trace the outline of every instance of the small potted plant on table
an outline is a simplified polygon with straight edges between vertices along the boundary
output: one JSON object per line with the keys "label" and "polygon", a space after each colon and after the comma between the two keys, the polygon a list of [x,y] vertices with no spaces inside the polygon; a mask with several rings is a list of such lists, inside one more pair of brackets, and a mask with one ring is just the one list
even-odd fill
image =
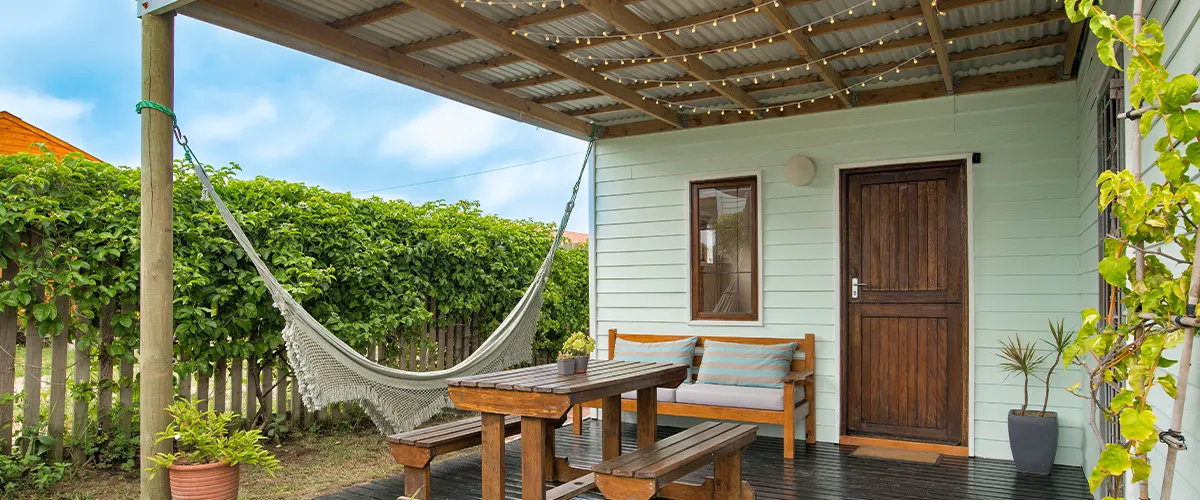
{"label": "small potted plant on table", "polygon": [[575,371],[575,360],[574,355],[564,350],[558,354],[557,365],[557,370],[560,375],[564,375],[573,374]]}
{"label": "small potted plant on table", "polygon": [[[1041,339],[1054,351],[1049,354],[1039,354],[1034,343],[1025,343],[1018,337],[1001,342],[1001,369],[1011,375],[1021,375],[1024,380],[1024,400],[1021,408],[1011,410],[1008,416],[1008,427],[1010,448],[1018,471],[1045,475],[1050,473],[1056,457],[1058,436],[1057,412],[1048,411],[1051,377],[1058,367],[1064,350],[1074,342],[1074,332],[1066,332],[1061,321],[1057,325],[1050,322],[1050,339]],[[1031,377],[1036,379],[1042,364],[1052,355],[1054,359],[1044,378],[1045,394],[1041,410],[1029,410],[1029,381]]]}
{"label": "small potted plant on table", "polygon": [[574,373],[585,373],[587,368],[590,355],[594,350],[595,346],[595,341],[587,333],[580,331],[571,334],[564,342],[563,347],[563,351],[574,355]]}
{"label": "small potted plant on table", "polygon": [[174,441],[173,453],[159,453],[150,459],[156,465],[150,469],[151,474],[168,470],[172,500],[233,500],[238,497],[239,479],[239,467],[243,464],[260,466],[271,476],[281,467],[279,461],[260,444],[264,438],[259,430],[231,430],[234,412],[199,411],[194,401],[178,400],[166,409],[173,419],[166,429],[156,435],[156,443],[169,440]]}

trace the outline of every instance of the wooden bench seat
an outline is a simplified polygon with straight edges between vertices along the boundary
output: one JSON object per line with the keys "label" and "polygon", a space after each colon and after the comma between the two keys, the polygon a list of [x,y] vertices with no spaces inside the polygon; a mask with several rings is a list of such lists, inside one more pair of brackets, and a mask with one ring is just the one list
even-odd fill
{"label": "wooden bench seat", "polygon": [[[697,351],[693,358],[694,376],[703,360],[703,347],[707,340],[758,345],[767,345],[797,342],[797,354],[803,358],[793,359],[790,373],[782,379],[783,387],[775,390],[783,403],[779,409],[766,409],[677,402],[673,400],[663,401],[661,395],[656,407],[656,414],[674,416],[781,425],[784,439],[783,456],[787,459],[794,458],[795,426],[796,410],[806,409],[804,424],[806,443],[816,443],[815,400],[815,338],[813,334],[807,334],[800,338],[774,338],[698,336]],[[611,329],[608,335],[608,358],[613,359],[617,355],[616,340],[620,339],[640,343],[670,341],[693,337],[686,335],[629,334]],[[582,409],[577,405],[572,411],[574,434],[582,434]],[[621,403],[622,411],[636,411],[637,400],[625,399]],[[599,400],[582,404],[582,407],[600,408]],[[763,391],[763,388],[751,388],[750,391]]]}
{"label": "wooden bench seat", "polygon": [[[653,497],[731,500],[754,498],[753,489],[741,481],[741,452],[755,439],[757,427],[753,425],[714,422],[703,423],[636,451],[593,466],[596,485],[608,500],[645,500]],[[697,486],[676,484],[675,481],[715,460],[715,478]]]}
{"label": "wooden bench seat", "polygon": [[[434,498],[430,492],[431,483],[430,463],[436,456],[476,446],[481,444],[482,428],[481,417],[476,417],[430,427],[417,429],[388,437],[390,452],[397,463],[404,466],[405,497],[424,500]],[[504,421],[506,437],[519,434],[521,421],[519,416],[507,416]]]}

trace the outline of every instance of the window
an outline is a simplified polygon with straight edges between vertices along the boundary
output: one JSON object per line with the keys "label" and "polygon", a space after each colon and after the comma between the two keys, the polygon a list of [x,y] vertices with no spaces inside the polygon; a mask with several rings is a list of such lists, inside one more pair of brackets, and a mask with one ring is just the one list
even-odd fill
{"label": "window", "polygon": [[690,233],[692,254],[691,269],[691,306],[692,320],[759,321],[757,182],[756,177],[747,177],[697,182],[693,182],[690,187],[691,228]]}
{"label": "window", "polygon": [[[1102,173],[1106,171],[1118,172],[1124,169],[1125,151],[1124,122],[1117,118],[1124,108],[1124,76],[1110,69],[1107,84],[1101,89],[1098,106],[1097,141],[1098,172]],[[1103,320],[1111,314],[1113,323],[1123,322],[1122,295],[1101,277],[1099,281],[1099,311]],[[1105,236],[1120,236],[1119,222],[1109,207],[1099,214],[1097,227],[1100,259],[1104,257]],[[1119,422],[1110,421],[1099,415],[1098,429],[1105,444],[1125,445]],[[1097,491],[1102,495],[1123,498],[1124,494],[1124,475],[1106,479]],[[1120,387],[1105,382],[1099,389],[1098,396],[1100,405],[1107,405],[1120,391]]]}

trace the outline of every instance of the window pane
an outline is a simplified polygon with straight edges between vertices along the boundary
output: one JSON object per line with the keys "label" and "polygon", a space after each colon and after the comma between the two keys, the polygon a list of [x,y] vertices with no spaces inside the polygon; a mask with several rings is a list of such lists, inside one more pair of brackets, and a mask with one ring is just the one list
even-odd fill
{"label": "window pane", "polygon": [[757,257],[755,242],[754,184],[750,180],[737,183],[724,182],[710,187],[700,186],[695,191],[696,234],[695,240],[698,286],[697,313],[719,316],[742,316],[752,320],[756,315],[754,262]]}

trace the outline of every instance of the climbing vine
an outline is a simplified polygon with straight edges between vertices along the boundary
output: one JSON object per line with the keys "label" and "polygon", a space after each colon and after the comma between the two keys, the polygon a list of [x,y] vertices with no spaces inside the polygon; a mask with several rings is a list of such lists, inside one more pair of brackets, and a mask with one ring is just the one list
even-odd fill
{"label": "climbing vine", "polygon": [[[1163,354],[1183,343],[1192,330],[1181,327],[1173,318],[1193,316],[1198,290],[1192,279],[1200,205],[1200,185],[1193,182],[1200,159],[1200,110],[1189,107],[1199,86],[1195,76],[1188,74],[1171,76],[1162,63],[1165,46],[1161,24],[1150,18],[1136,35],[1134,18],[1110,15],[1095,0],[1066,0],[1066,12],[1073,23],[1086,21],[1097,39],[1097,56],[1103,64],[1124,71],[1131,82],[1129,98],[1141,114],[1138,122],[1141,137],[1157,137],[1153,144],[1157,155],[1151,166],[1161,174],[1162,182],[1147,182],[1141,178],[1141,169],[1102,173],[1098,181],[1100,210],[1110,209],[1119,221],[1119,233],[1105,235],[1104,256],[1097,266],[1102,277],[1113,287],[1108,316],[1104,317],[1095,309],[1083,310],[1083,324],[1077,341],[1064,352],[1064,361],[1082,364],[1089,373],[1086,395],[1103,418],[1120,424],[1125,444],[1106,444],[1088,480],[1094,491],[1108,477],[1130,474],[1146,499],[1151,471],[1150,453],[1160,445],[1159,424],[1152,401],[1166,402],[1155,395],[1157,389],[1173,400],[1177,395],[1177,379],[1166,369],[1179,362]],[[1120,389],[1109,403],[1097,396],[1106,383]],[[1130,55],[1125,65],[1119,60],[1120,46]],[[1123,309],[1127,314],[1114,315],[1111,311]]]}

